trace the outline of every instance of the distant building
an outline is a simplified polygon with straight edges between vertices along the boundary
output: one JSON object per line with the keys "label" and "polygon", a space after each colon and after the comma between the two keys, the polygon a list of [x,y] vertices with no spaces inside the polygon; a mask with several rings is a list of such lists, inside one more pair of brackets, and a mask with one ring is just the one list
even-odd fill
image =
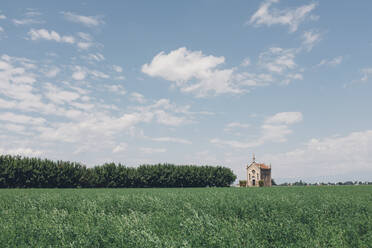
{"label": "distant building", "polygon": [[271,165],[267,165],[262,163],[256,163],[255,159],[255,155],[253,155],[253,160],[251,164],[246,166],[247,172],[247,187],[259,187],[259,181],[263,180],[263,186],[272,186],[271,179]]}

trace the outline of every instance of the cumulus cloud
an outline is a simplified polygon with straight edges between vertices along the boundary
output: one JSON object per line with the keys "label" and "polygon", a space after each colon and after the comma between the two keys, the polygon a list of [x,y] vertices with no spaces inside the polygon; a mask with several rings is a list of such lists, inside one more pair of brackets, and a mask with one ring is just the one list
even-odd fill
{"label": "cumulus cloud", "polygon": [[117,85],[118,84],[114,85],[105,85],[105,86],[109,91],[117,94],[124,95],[127,93],[123,86],[121,85]]}
{"label": "cumulus cloud", "polygon": [[0,14],[0,20],[6,19],[6,16],[4,14]]}
{"label": "cumulus cloud", "polygon": [[60,71],[61,70],[57,67],[53,67],[51,68],[47,71],[44,73],[46,77],[51,78],[56,77],[57,75]]}
{"label": "cumulus cloud", "polygon": [[248,23],[255,26],[265,25],[270,26],[278,24],[279,25],[285,25],[289,26],[289,31],[294,32],[298,29],[299,25],[308,18],[311,12],[315,9],[316,5],[317,4],[313,3],[295,8],[281,10],[273,8],[271,8],[272,5],[279,2],[279,0],[265,0],[261,5],[257,11],[252,15]]}
{"label": "cumulus cloud", "polygon": [[115,65],[112,66],[112,67],[114,71],[115,71],[118,73],[124,72],[123,71],[122,67]]}
{"label": "cumulus cloud", "polygon": [[64,90],[52,84],[48,83],[45,86],[46,91],[45,96],[51,101],[58,104],[69,103],[73,101],[78,99],[81,96],[77,92]]}
{"label": "cumulus cloud", "polygon": [[93,43],[89,42],[78,42],[77,44],[78,48],[83,49],[81,50],[86,50],[90,48],[92,45],[93,47]]}
{"label": "cumulus cloud", "polygon": [[285,49],[278,47],[273,47],[266,51],[264,52],[259,55],[259,64],[271,72],[279,73],[283,73],[285,71],[290,69],[294,69],[297,66],[294,60],[295,56],[296,53],[294,49]]}
{"label": "cumulus cloud", "polygon": [[78,23],[84,25],[88,27],[93,27],[98,26],[104,23],[102,16],[88,16],[80,15],[70,12],[62,12],[62,13],[66,19],[72,22]]}
{"label": "cumulus cloud", "polygon": [[38,157],[44,154],[43,153],[43,152],[39,150],[35,150],[30,148],[20,148],[8,149],[0,148],[0,154],[18,155],[27,156]]}
{"label": "cumulus cloud", "polygon": [[39,117],[35,117],[19,114],[15,114],[11,112],[6,112],[4,113],[0,113],[0,121],[11,122],[21,124],[37,125],[41,125],[45,123],[47,121],[43,118]]}
{"label": "cumulus cloud", "polygon": [[13,24],[17,26],[22,25],[26,25],[39,24],[44,23],[44,21],[32,18],[26,18],[22,19],[12,19]]}
{"label": "cumulus cloud", "polygon": [[53,30],[49,31],[45,29],[31,29],[28,33],[32,41],[33,40],[40,40],[38,39],[52,40],[58,42],[73,44],[75,42],[75,38],[72,36],[61,36],[60,34]]}
{"label": "cumulus cloud", "polygon": [[142,147],[141,149],[140,147],[140,151],[143,153],[148,154],[163,153],[167,151],[167,149],[163,148],[156,148],[146,147]]}
{"label": "cumulus cloud", "polygon": [[295,178],[302,177],[339,175],[352,172],[352,177],[357,177],[366,172],[372,173],[372,160],[370,155],[372,151],[372,130],[365,130],[367,131],[355,132],[342,136],[330,137],[319,139],[311,139],[303,146],[289,152],[265,155],[264,159],[271,162],[275,167],[275,173],[277,177],[288,178]]}
{"label": "cumulus cloud", "polygon": [[321,40],[321,34],[317,32],[313,31],[305,31],[302,37],[303,41],[303,46],[308,50],[306,51],[311,51],[314,46]]}
{"label": "cumulus cloud", "polygon": [[243,129],[248,128],[252,126],[249,124],[242,123],[238,122],[230,122],[232,123],[228,123],[226,126],[224,130],[226,131],[230,131],[234,129],[240,129],[245,128]]}
{"label": "cumulus cloud", "polygon": [[270,124],[293,124],[299,122],[303,120],[303,116],[301,112],[280,112],[282,113],[278,113],[266,119],[265,123]]}
{"label": "cumulus cloud", "polygon": [[146,101],[145,97],[141,94],[136,92],[132,92],[134,93],[131,93],[131,98],[130,98],[131,100],[142,104],[146,102]]}
{"label": "cumulus cloud", "polygon": [[75,70],[72,75],[72,78],[75,80],[84,80],[86,76],[87,73],[86,72],[83,68],[79,66],[75,66],[74,69]]}
{"label": "cumulus cloud", "polygon": [[188,140],[180,138],[172,137],[159,137],[157,138],[151,138],[152,141],[163,142],[182,143],[180,144],[192,144],[192,142]]}
{"label": "cumulus cloud", "polygon": [[247,67],[247,66],[251,65],[251,61],[250,58],[245,58],[241,64],[241,66]]}
{"label": "cumulus cloud", "polygon": [[335,66],[341,64],[343,60],[343,56],[338,56],[332,59],[325,59],[321,60],[321,62],[317,65],[320,66]]}
{"label": "cumulus cloud", "polygon": [[90,61],[95,61],[99,62],[105,60],[105,58],[101,53],[98,53],[94,54],[88,54],[88,56],[87,57],[83,57]]}
{"label": "cumulus cloud", "polygon": [[298,112],[281,112],[267,118],[261,126],[261,136],[256,138],[254,141],[247,141],[225,140],[217,138],[211,139],[210,142],[214,144],[226,146],[230,146],[234,148],[244,149],[248,148],[257,147],[262,145],[268,142],[274,142],[279,143],[287,141],[287,136],[292,133],[292,131],[289,126],[296,123],[301,122],[303,118],[302,113]]}
{"label": "cumulus cloud", "polygon": [[271,74],[267,73],[257,73],[241,72],[243,73],[238,73],[235,75],[235,79],[236,79],[239,85],[244,86],[251,86],[249,87],[258,86],[266,86],[273,82],[274,80],[273,76]]}
{"label": "cumulus cloud", "polygon": [[128,144],[123,142],[121,142],[121,143],[114,147],[113,151],[111,152],[116,153],[123,152],[127,150],[128,146]]}
{"label": "cumulus cloud", "polygon": [[217,57],[210,55],[209,56],[205,55],[200,51],[193,51],[187,50],[184,46],[167,54],[165,52],[161,52],[154,57],[151,63],[142,65],[142,72],[153,77],[160,77],[172,82],[184,92],[194,93],[197,96],[202,97],[212,93],[216,95],[226,93],[241,93],[242,91],[234,86],[232,81],[234,69],[217,69],[216,67],[224,63],[225,59],[224,57]]}
{"label": "cumulus cloud", "polygon": [[364,82],[368,81],[370,76],[372,75],[372,68],[364,68],[361,70],[363,77],[362,75],[361,81]]}

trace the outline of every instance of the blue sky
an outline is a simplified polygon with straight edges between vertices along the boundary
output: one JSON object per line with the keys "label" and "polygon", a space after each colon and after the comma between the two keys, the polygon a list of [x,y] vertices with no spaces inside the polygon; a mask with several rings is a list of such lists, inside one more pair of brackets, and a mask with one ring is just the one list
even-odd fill
{"label": "blue sky", "polygon": [[2,1],[0,5],[0,154],[17,154],[83,162],[89,166],[111,161],[133,166],[144,163],[209,164],[231,167],[241,180],[245,177],[245,167],[255,152],[258,161],[272,164],[274,178],[281,180],[372,180],[372,123],[371,112],[372,56],[371,2],[331,1],[204,1],[112,1],[108,4],[102,1]]}

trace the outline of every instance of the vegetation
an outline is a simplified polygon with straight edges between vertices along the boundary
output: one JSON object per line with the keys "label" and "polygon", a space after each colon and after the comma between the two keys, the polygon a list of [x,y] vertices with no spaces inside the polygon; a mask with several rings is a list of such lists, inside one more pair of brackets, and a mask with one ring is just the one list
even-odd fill
{"label": "vegetation", "polygon": [[106,164],[92,168],[87,168],[79,163],[75,163],[59,161],[55,162],[47,159],[43,160],[38,158],[26,158],[18,156],[0,156],[0,188],[50,188],[103,187],[208,187],[227,187],[235,181],[236,177],[230,169],[223,167],[182,165],[178,166],[170,164],[146,165],[142,165],[136,168],[127,167],[121,164],[117,165],[113,163]]}
{"label": "vegetation", "polygon": [[247,181],[245,180],[239,180],[239,186],[241,187],[245,187],[247,185]]}
{"label": "vegetation", "polygon": [[372,247],[372,186],[319,187],[208,188],[138,189],[0,189],[0,243],[2,247],[156,247],[299,247]]}
{"label": "vegetation", "polygon": [[[327,186],[325,185],[331,186],[338,185],[336,186],[347,185],[347,186],[354,185],[372,185],[372,182],[364,181],[365,182],[360,181],[356,181],[354,182],[350,181],[334,183],[329,182],[327,183],[322,182],[312,183],[303,182],[302,180],[299,181],[292,183],[285,182],[278,185],[281,186]],[[274,183],[272,179],[272,184],[273,186],[276,185],[275,182]]]}

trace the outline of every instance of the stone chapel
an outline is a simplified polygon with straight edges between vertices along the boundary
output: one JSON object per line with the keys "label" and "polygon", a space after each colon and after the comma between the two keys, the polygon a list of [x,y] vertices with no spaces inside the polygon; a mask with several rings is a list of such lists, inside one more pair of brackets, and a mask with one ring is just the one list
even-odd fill
{"label": "stone chapel", "polygon": [[263,163],[257,163],[255,160],[255,156],[253,153],[253,160],[251,164],[246,166],[247,172],[247,182],[246,186],[249,187],[259,187],[259,181],[262,180],[263,182],[263,186],[272,186],[271,181],[271,165],[267,165]]}

